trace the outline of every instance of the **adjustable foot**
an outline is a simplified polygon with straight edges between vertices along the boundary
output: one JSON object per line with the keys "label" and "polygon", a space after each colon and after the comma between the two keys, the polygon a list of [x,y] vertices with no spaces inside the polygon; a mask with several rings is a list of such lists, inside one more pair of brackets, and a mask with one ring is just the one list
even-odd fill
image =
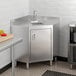
{"label": "adjustable foot", "polygon": [[29,63],[26,63],[26,68],[29,69]]}
{"label": "adjustable foot", "polygon": [[71,70],[73,67],[73,65],[71,63],[70,66]]}
{"label": "adjustable foot", "polygon": [[52,61],[50,61],[50,66],[52,66]]}

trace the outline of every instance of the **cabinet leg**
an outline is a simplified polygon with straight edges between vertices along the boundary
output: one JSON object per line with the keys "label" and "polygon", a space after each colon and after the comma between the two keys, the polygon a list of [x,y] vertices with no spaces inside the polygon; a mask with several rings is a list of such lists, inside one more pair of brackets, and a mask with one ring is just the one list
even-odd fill
{"label": "cabinet leg", "polygon": [[73,65],[71,63],[70,66],[71,70],[73,67]]}
{"label": "cabinet leg", "polygon": [[29,63],[27,61],[26,66],[26,68],[29,69]]}
{"label": "cabinet leg", "polygon": [[14,52],[14,44],[11,48],[12,58],[12,76],[15,76],[15,63]]}
{"label": "cabinet leg", "polygon": [[57,57],[55,57],[55,63],[57,61]]}
{"label": "cabinet leg", "polygon": [[52,61],[50,61],[50,66],[52,66]]}
{"label": "cabinet leg", "polygon": [[15,61],[14,64],[15,68],[17,65],[17,61]]}

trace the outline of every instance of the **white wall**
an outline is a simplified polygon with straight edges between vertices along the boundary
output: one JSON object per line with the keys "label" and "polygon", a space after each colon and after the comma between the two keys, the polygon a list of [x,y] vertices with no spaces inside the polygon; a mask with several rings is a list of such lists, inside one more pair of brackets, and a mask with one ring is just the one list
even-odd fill
{"label": "white wall", "polygon": [[[28,15],[29,11],[29,0],[0,0],[0,28],[4,27],[2,28],[4,28],[10,29],[6,27],[9,27],[10,23],[10,19],[20,17],[26,15]],[[5,30],[6,30],[7,29],[5,29]]]}
{"label": "white wall", "polygon": [[[30,14],[29,13],[29,0],[0,0],[0,29],[4,29],[8,34],[10,31],[10,19],[16,18],[19,17],[26,15]],[[7,50],[1,53],[0,54],[0,69],[6,65],[10,62],[10,51],[8,48]]]}
{"label": "white wall", "polygon": [[68,32],[68,23],[72,21],[75,21],[76,19],[76,0],[30,0],[30,14],[32,14],[33,10],[36,10],[38,13],[38,15],[53,16],[60,17],[60,51],[59,55],[65,57],[67,57],[68,53],[68,34],[67,36]]}

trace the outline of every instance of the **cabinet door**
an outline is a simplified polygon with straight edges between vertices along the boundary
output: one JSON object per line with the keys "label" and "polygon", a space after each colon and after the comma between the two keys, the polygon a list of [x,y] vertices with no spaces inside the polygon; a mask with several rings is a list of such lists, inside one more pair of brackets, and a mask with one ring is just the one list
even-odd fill
{"label": "cabinet door", "polygon": [[51,38],[52,34],[51,29],[39,29],[41,30],[37,29],[39,30],[35,29],[37,30],[31,30],[31,60],[34,61],[39,61],[50,60],[52,57],[51,58],[52,54],[52,45],[51,47],[52,44],[52,40],[51,42],[52,38],[52,36]]}

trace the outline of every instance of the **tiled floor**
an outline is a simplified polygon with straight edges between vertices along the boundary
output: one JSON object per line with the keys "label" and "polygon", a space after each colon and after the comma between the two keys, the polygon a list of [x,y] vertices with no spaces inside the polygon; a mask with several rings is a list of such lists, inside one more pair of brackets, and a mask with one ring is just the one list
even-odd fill
{"label": "tiled floor", "polygon": [[[27,70],[25,65],[21,65],[16,67],[15,71],[15,75],[18,76],[42,76],[42,75],[46,70],[50,70],[54,71],[63,72],[64,73],[76,75],[76,69],[70,69],[70,67],[68,63],[66,62],[62,62],[58,61],[54,63],[53,63],[52,67],[51,65],[50,67],[48,63],[50,62],[42,63],[38,63],[30,64],[30,68]],[[1,74],[0,76],[11,76],[11,69],[8,69],[8,70]]]}

